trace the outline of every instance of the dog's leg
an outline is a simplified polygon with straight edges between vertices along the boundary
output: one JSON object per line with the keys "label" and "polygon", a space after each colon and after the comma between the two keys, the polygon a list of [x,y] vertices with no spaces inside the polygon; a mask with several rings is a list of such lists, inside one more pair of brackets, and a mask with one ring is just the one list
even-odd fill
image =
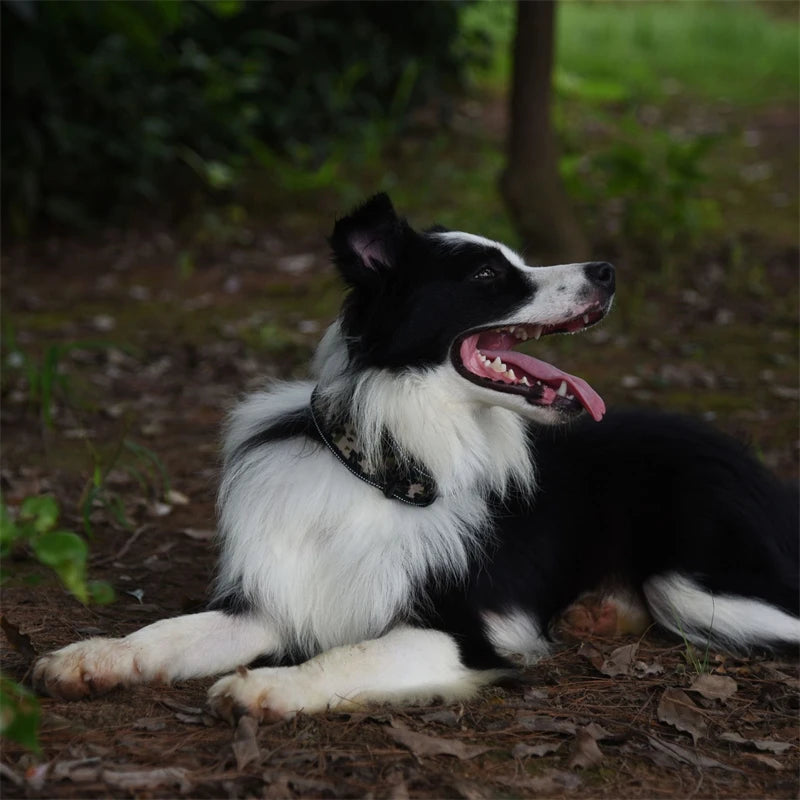
{"label": "dog's leg", "polygon": [[278,639],[268,621],[247,615],[228,615],[218,610],[160,620],[123,638],[93,638],[75,643],[43,656],[34,666],[33,683],[41,691],[56,698],[77,699],[103,693],[119,686],[151,682],[165,683],[177,680],[219,674],[251,661],[260,655],[278,650]]}
{"label": "dog's leg", "polygon": [[504,670],[472,670],[463,665],[455,640],[448,634],[435,630],[400,627],[377,639],[331,649],[298,666],[241,670],[216,682],[209,691],[209,701],[213,711],[231,721],[243,713],[266,719],[291,718],[298,712],[313,713],[332,708],[353,708],[372,703],[427,703],[437,696],[448,700],[470,697],[482,686],[504,675]]}

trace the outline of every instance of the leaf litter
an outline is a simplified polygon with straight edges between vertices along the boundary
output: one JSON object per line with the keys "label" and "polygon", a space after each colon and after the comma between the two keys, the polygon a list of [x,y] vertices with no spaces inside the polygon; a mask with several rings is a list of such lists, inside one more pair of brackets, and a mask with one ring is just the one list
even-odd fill
{"label": "leaf litter", "polygon": [[[208,681],[190,681],[175,687],[140,687],[73,704],[43,698],[42,755],[5,742],[0,760],[3,797],[45,796],[54,798],[176,796],[183,791],[193,797],[430,797],[563,796],[606,799],[639,796],[685,796],[703,779],[699,796],[794,798],[800,789],[797,658],[727,658],[719,668],[737,684],[691,680],[680,642],[651,631],[643,639],[594,642],[561,650],[524,669],[525,686],[487,689],[482,697],[463,704],[347,715],[331,713],[256,728],[240,720],[234,729],[203,714]],[[218,291],[231,276],[228,269],[209,264],[188,280],[170,285],[163,269],[145,263],[126,272],[124,285],[103,295],[117,322],[114,334],[135,344],[132,354],[70,363],[70,370],[103,393],[107,413],[81,417],[77,410],[58,418],[51,445],[74,453],[75,445],[62,431],[90,429],[98,442],[113,440],[123,417],[133,426],[132,435],[148,435],[148,415],[160,423],[155,448],[183,496],[164,496],[170,514],[148,519],[147,497],[132,503],[130,513],[137,525],[150,525],[147,535],[133,536],[97,511],[91,561],[93,575],[116,585],[119,601],[109,607],[84,608],[53,585],[4,587],[4,607],[14,625],[39,653],[69,643],[81,635],[122,636],[161,617],[185,613],[203,604],[213,566],[213,493],[217,430],[231,399],[265,373],[297,374],[298,354],[261,356],[243,343],[244,327],[226,335],[225,310],[252,297],[253,309],[236,306],[231,318],[242,320],[262,311],[265,293],[288,278],[262,268],[237,273],[240,289],[234,296]],[[2,476],[8,499],[50,490],[66,508],[79,495],[85,477],[52,465],[60,459],[36,460],[42,439],[13,386],[3,409],[4,462]],[[681,361],[677,343],[688,325],[700,341],[706,322],[666,295],[645,321],[653,330],[619,348],[612,334],[597,367],[637,376],[644,390],[656,385],[662,358]],[[69,305],[71,338],[83,335],[75,310],[110,260],[74,246],[58,249],[66,260],[63,291],[44,302]],[[760,406],[731,419],[774,440],[764,454],[794,475],[797,459],[778,448],[779,398],[759,395]],[[195,324],[181,307],[181,297],[214,297],[212,335],[206,339],[173,328],[178,316]],[[141,286],[177,311],[137,321],[131,333],[124,328],[131,309],[130,286]],[[29,290],[33,267],[11,257],[4,265],[6,311],[20,305],[14,294]],[[2,655],[4,672],[23,680],[30,661],[7,638]],[[692,706],[707,725],[697,738],[658,715],[681,717]],[[752,300],[753,313],[736,306],[736,320],[756,320],[768,314],[767,301]],[[611,401],[626,401],[631,390],[611,387]],[[706,377],[690,378],[695,392],[702,393]],[[302,281],[314,281],[316,268],[310,266]],[[726,368],[723,360],[713,376],[718,383]],[[124,596],[124,589],[142,590],[142,597]],[[305,242],[293,242],[290,253],[305,249]],[[293,291],[306,285],[291,277]]]}

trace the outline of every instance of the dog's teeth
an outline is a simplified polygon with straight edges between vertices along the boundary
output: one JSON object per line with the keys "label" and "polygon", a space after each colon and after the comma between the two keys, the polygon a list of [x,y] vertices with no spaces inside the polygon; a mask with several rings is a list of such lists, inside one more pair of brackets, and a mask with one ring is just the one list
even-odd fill
{"label": "dog's teeth", "polygon": [[507,330],[508,332],[513,334],[515,332],[516,328],[515,326],[511,326],[507,328]]}
{"label": "dog's teeth", "polygon": [[588,314],[584,314],[583,316],[583,320],[584,324],[588,325],[589,323],[589,316]]}
{"label": "dog's teeth", "polygon": [[507,373],[508,377],[512,379],[512,380],[516,380],[516,376],[512,368],[506,371],[508,372]]}
{"label": "dog's teeth", "polygon": [[517,338],[523,341],[527,341],[529,337],[527,332],[524,328],[520,328],[515,332]]}
{"label": "dog's teeth", "polygon": [[532,333],[533,337],[535,340],[539,340],[542,334],[542,326],[535,326]]}
{"label": "dog's teeth", "polygon": [[557,391],[558,396],[565,397],[567,393],[567,385],[565,381],[562,381]]}
{"label": "dog's teeth", "polygon": [[493,370],[499,373],[501,372],[505,372],[507,368],[505,364],[501,361],[499,357],[496,357],[494,361],[492,361],[489,365]]}
{"label": "dog's teeth", "polygon": [[544,386],[543,385],[542,381],[537,379],[536,381],[536,385],[540,386]]}
{"label": "dog's teeth", "polygon": [[520,379],[520,383],[526,386],[530,386],[530,384],[526,377],[524,376]]}
{"label": "dog's teeth", "polygon": [[566,394],[566,399],[570,400],[574,400],[575,399],[574,395],[570,394]]}

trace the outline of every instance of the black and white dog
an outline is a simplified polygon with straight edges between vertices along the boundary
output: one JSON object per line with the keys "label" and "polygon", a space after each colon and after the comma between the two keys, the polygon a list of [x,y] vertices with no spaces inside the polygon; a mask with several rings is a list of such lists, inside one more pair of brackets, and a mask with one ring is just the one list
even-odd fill
{"label": "black and white dog", "polygon": [[[80,698],[124,685],[226,674],[209,689],[211,706],[226,716],[243,711],[268,719],[374,702],[425,702],[434,697],[463,698],[508,672],[514,653],[531,659],[548,652],[551,624],[587,592],[602,591],[603,614],[635,615],[645,606],[660,625],[695,642],[731,649],[798,643],[798,493],[770,476],[741,446],[687,419],[646,413],[606,414],[602,399],[585,381],[513,348],[520,342],[585,329],[606,316],[614,298],[615,274],[609,263],[591,263],[532,268],[503,244],[470,234],[436,229],[418,233],[396,214],[388,197],[380,194],[336,224],[331,240],[334,262],[350,289],[338,318],[320,342],[310,381],[284,383],[244,399],[229,419],[219,500],[221,551],[218,585],[209,611],[157,622],[122,639],[95,638],[72,644],[37,661],[34,684],[55,697]],[[243,668],[264,659],[272,666]]]}

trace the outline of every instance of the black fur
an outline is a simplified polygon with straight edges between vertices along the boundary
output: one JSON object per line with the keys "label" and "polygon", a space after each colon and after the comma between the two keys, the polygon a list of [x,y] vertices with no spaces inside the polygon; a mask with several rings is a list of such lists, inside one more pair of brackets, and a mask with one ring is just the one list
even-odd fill
{"label": "black fur", "polygon": [[651,575],[676,570],[689,575],[711,592],[758,598],[797,616],[800,606],[798,576],[800,557],[797,487],[782,484],[759,463],[744,445],[688,417],[645,411],[609,413],[600,425],[585,419],[572,426],[532,429],[532,443],[539,468],[537,498],[517,497],[494,505],[495,549],[487,560],[476,563],[462,586],[438,593],[433,585],[426,590],[433,597],[425,622],[452,633],[460,641],[467,666],[482,668],[503,663],[481,632],[480,611],[528,610],[546,627],[582,593],[593,590],[610,577],[617,583],[637,588]]}

